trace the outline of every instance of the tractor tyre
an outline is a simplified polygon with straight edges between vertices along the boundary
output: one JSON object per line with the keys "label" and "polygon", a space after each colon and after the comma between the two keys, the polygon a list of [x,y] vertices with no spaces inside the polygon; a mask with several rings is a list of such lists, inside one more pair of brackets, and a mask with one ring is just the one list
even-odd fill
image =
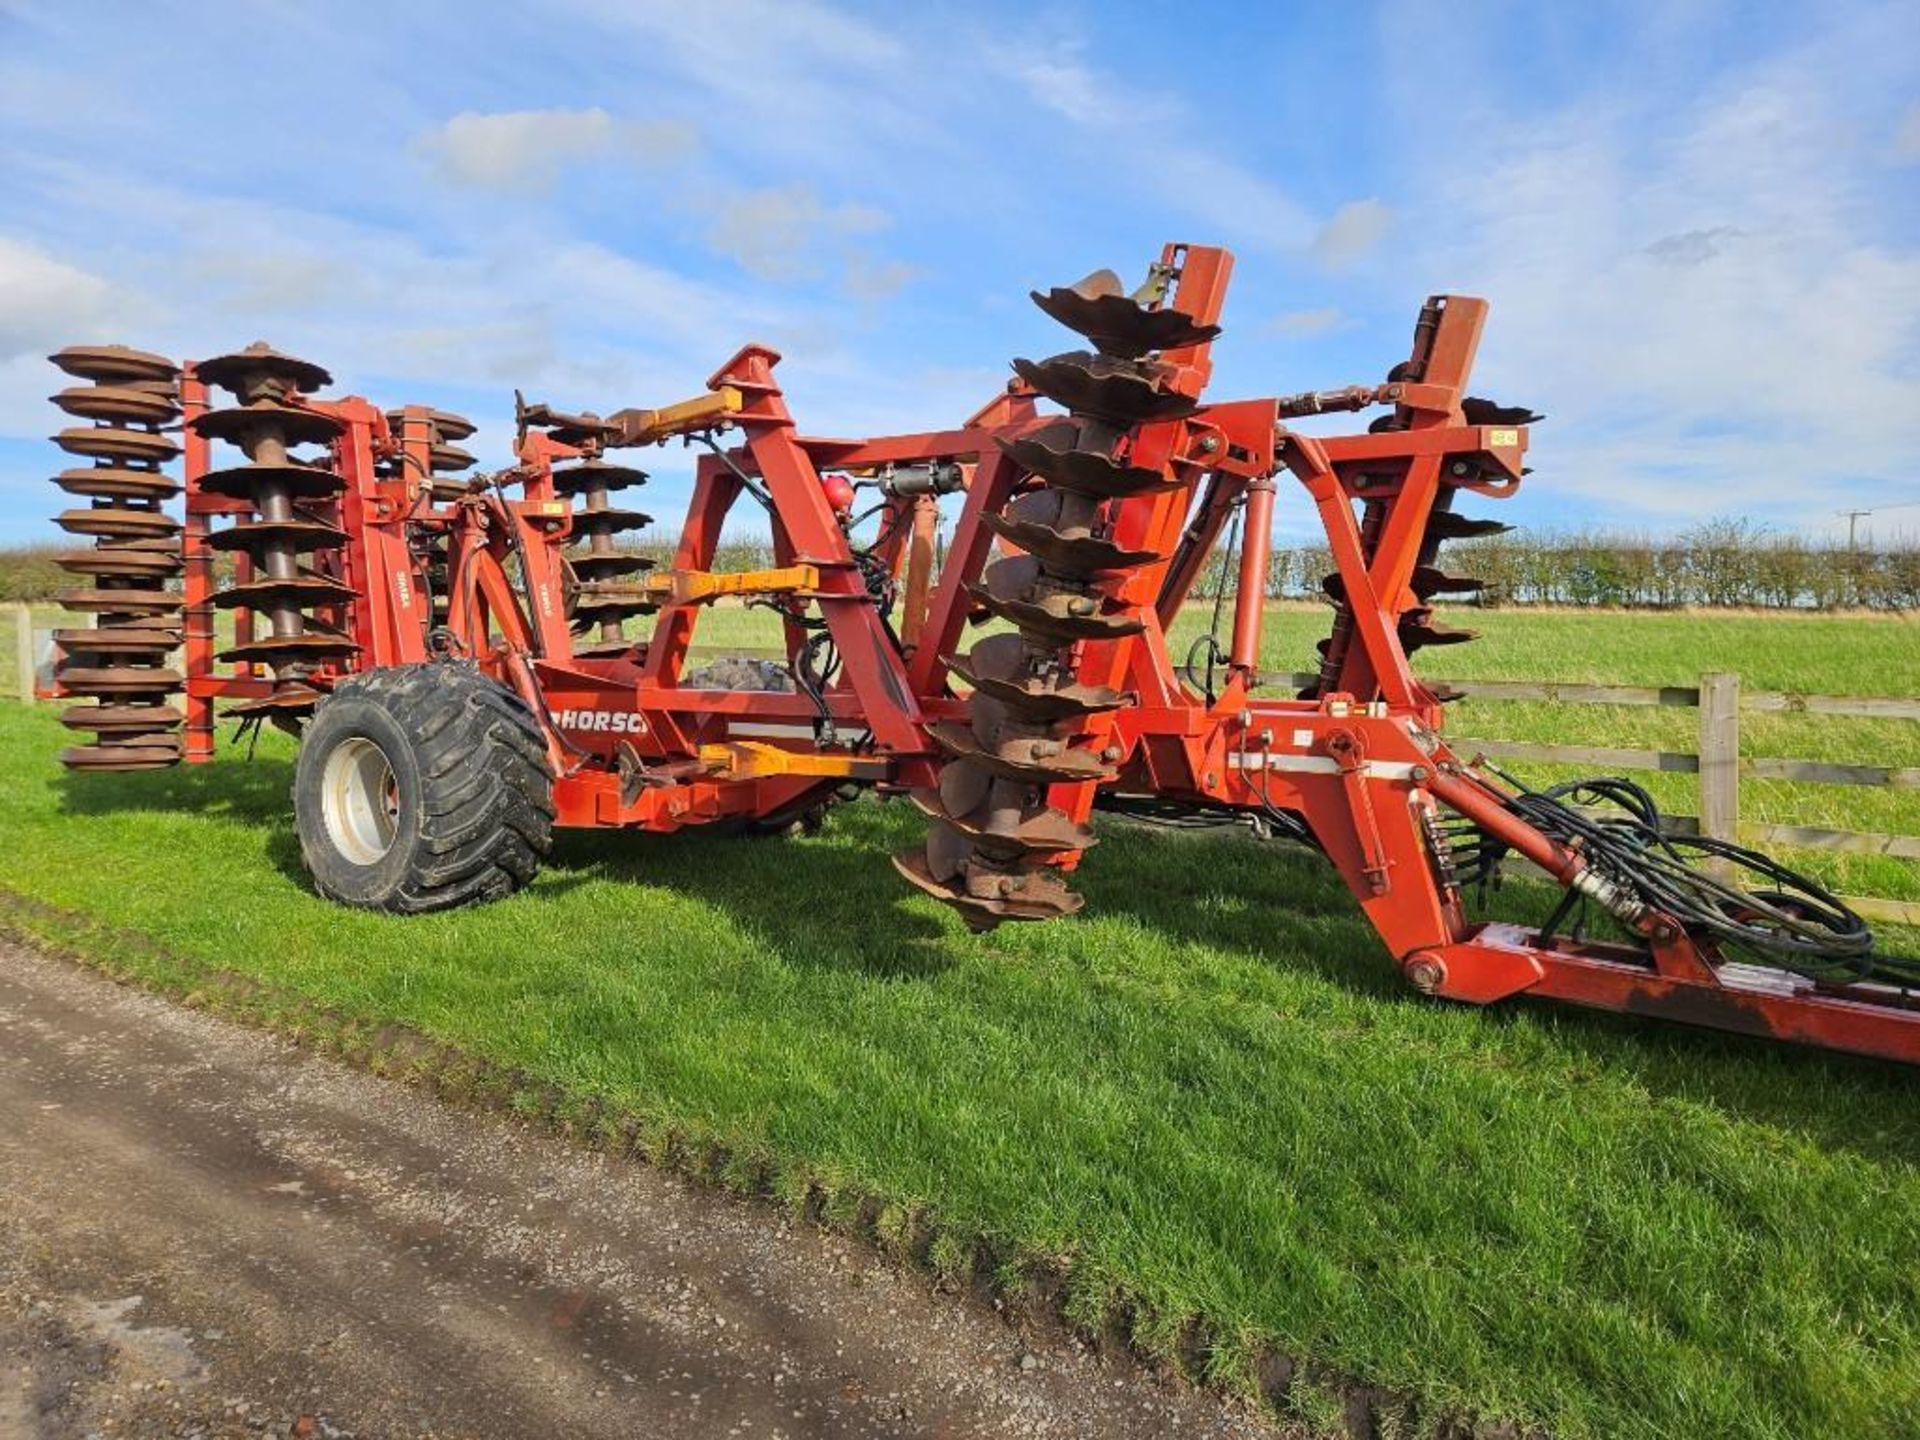
{"label": "tractor tyre", "polygon": [[320,704],[302,739],[293,788],[295,819],[303,860],[320,894],[343,904],[395,914],[419,914],[504,898],[530,882],[551,845],[553,779],[541,730],[521,698],[468,663],[440,662],[378,669],[343,681]]}

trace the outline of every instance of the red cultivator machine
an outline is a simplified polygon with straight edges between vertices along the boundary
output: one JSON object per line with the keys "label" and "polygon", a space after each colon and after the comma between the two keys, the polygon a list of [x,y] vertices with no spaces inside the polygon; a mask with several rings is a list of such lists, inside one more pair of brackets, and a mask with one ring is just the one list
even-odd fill
{"label": "red cultivator machine", "polygon": [[[778,829],[862,788],[908,798],[927,818],[926,845],[893,858],[904,880],[980,928],[1070,915],[1094,809],[1159,818],[1245,820],[1323,851],[1416,989],[1481,1004],[1521,993],[1920,1062],[1920,973],[1881,955],[1860,920],[1818,887],[1755,852],[1667,834],[1643,791],[1610,779],[1538,793],[1447,747],[1440,694],[1409,669],[1410,653],[1471,637],[1440,624],[1429,602],[1476,587],[1440,567],[1444,542],[1502,528],[1455,511],[1461,496],[1507,497],[1520,484],[1533,416],[1465,393],[1487,305],[1435,296],[1420,309],[1410,355],[1378,385],[1218,403],[1203,397],[1232,258],[1214,247],[1169,246],[1132,293],[1109,271],[1033,299],[1091,347],[1013,364],[1017,379],[957,429],[859,439],[808,437],[787,410],[769,349],[741,349],[694,399],[660,409],[576,414],[520,403],[514,467],[472,479],[459,416],[325,396],[326,372],[261,345],[184,366],[120,347],[74,348],[53,358],[79,382],[55,400],[79,421],[57,443],[92,462],[57,481],[90,502],[59,521],[95,544],[62,560],[86,584],[66,598],[96,624],[59,633],[66,691],[96,700],[65,712],[76,770],[128,770],[212,759],[217,718],[301,734],[293,802],[304,855],[320,891],[345,903],[409,913],[505,896],[531,879],[557,825],[665,831],[722,821]],[[1317,680],[1294,698],[1254,693],[1273,508],[1282,478],[1305,489],[1336,561]],[[647,477],[613,455],[676,438],[706,447],[670,568],[616,541],[649,518],[613,503]],[[1231,524],[1244,531],[1231,633],[1202,678],[1175,667],[1166,633]],[[787,659],[724,675],[687,664],[705,608],[728,597],[777,610]],[[1529,860],[1565,888],[1565,901],[1541,928],[1470,920],[1463,897],[1509,855]],[[732,574],[713,569],[725,517],[745,500],[773,536],[774,569]],[[1379,417],[1360,433],[1312,438],[1288,427],[1298,417],[1373,409]],[[945,563],[934,560],[939,497],[965,491]],[[1590,942],[1574,912],[1603,911],[1621,939]],[[184,489],[184,528],[162,508]]]}

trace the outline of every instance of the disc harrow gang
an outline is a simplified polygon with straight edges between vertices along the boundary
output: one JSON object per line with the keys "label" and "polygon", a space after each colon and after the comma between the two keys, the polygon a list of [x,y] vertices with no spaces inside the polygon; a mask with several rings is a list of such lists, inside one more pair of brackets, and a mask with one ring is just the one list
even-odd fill
{"label": "disc harrow gang", "polygon": [[626,635],[627,620],[656,612],[658,604],[612,582],[651,569],[654,563],[650,558],[617,546],[615,536],[650,526],[652,516],[612,504],[612,493],[646,484],[647,473],[603,458],[607,442],[617,436],[619,428],[588,412],[577,416],[558,417],[546,431],[552,440],[578,451],[577,461],[550,470],[554,491],[573,500],[573,535],[578,543],[564,554],[575,581],[569,609],[572,633],[585,643],[575,645],[575,654],[588,658],[616,658],[630,653],[636,643]]}
{"label": "disc harrow gang", "polygon": [[1061,865],[1095,842],[1092,833],[1049,800],[1050,787],[1098,784],[1113,777],[1113,757],[1083,742],[1087,719],[1128,703],[1120,691],[1078,683],[1075,658],[1083,644],[1137,635],[1145,622],[1118,595],[1128,571],[1163,558],[1158,551],[1122,545],[1112,534],[1119,502],[1177,484],[1166,470],[1132,462],[1127,456],[1141,426],[1191,415],[1198,400],[1168,383],[1175,371],[1154,353],[1209,342],[1219,330],[1161,304],[1166,277],[1158,269],[1143,289],[1129,296],[1115,273],[1102,270],[1071,286],[1031,297],[1044,312],[1097,346],[1012,365],[1034,392],[1065,407],[1070,417],[1001,444],[1031,484],[984,523],[1010,549],[966,588],[982,615],[1011,623],[1017,633],[988,636],[947,664],[971,688],[967,721],[934,722],[927,732],[948,758],[935,787],[914,792],[914,802],[932,821],[925,850],[896,855],[895,865],[913,884],[952,905],[975,930],[1010,920],[1044,920],[1076,911],[1083,901],[1066,883]]}
{"label": "disc harrow gang", "polygon": [[76,770],[142,770],[177,764],[183,752],[178,732],[186,717],[175,704],[185,680],[169,659],[181,643],[180,597],[167,586],[183,569],[179,524],[161,507],[180,492],[180,482],[163,468],[180,454],[180,444],[165,429],[179,416],[178,365],[160,356],[117,345],[72,346],[49,357],[58,368],[83,383],[60,390],[52,403],[82,424],[62,429],[54,439],[61,449],[93,464],[62,470],[54,479],[60,489],[89,503],[63,511],[55,521],[67,533],[91,539],[91,548],[60,553],[56,563],[85,582],[59,595],[64,608],[94,616],[92,626],[56,630],[57,680],[66,692],[95,702],[68,708],[60,718],[67,728],[94,736],[63,751],[62,763]]}
{"label": "disc harrow gang", "polygon": [[[475,456],[460,444],[476,433],[475,423],[457,413],[434,409],[427,416],[429,445],[424,478],[427,498],[437,504],[450,504],[469,492],[469,481],[461,475],[477,463]],[[412,551],[427,593],[431,597],[430,624],[435,628],[445,627],[449,612],[449,531],[445,526],[419,527],[412,536]],[[384,480],[406,483],[409,456],[398,448],[392,455],[376,462],[376,474]],[[393,436],[399,437],[404,421],[404,410],[388,410],[384,416]]]}
{"label": "disc harrow gang", "polygon": [[[343,626],[311,612],[336,613],[357,595],[328,564],[347,538],[339,523],[338,501],[345,484],[334,465],[331,446],[343,428],[341,420],[305,405],[302,398],[332,383],[326,370],[257,342],[242,350],[198,363],[194,375],[207,386],[229,392],[238,404],[205,410],[188,422],[199,436],[236,447],[246,462],[209,470],[198,479],[201,492],[247,503],[253,513],[209,539],[214,548],[241,553],[248,558],[247,577],[213,596],[216,608],[246,610],[267,625],[215,657],[232,665],[267,665],[274,679],[271,693],[230,705],[225,714],[296,730],[324,693],[310,678],[318,667],[345,662],[359,651]],[[292,452],[306,444],[329,447],[324,458],[302,460]]]}

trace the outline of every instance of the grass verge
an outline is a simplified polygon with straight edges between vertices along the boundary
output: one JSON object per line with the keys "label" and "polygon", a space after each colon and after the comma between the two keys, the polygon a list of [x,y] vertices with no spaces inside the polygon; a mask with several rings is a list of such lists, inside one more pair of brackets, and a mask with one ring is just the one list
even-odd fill
{"label": "grass verge", "polygon": [[1421,1414],[1503,1416],[1566,1436],[1898,1436],[1920,1405],[1920,1120],[1908,1072],[1729,1038],[1524,1005],[1488,1012],[1426,1003],[1404,993],[1345,894],[1310,854],[1113,825],[1083,873],[1091,919],[972,937],[936,905],[905,897],[883,857],[920,830],[902,806],[848,806],[818,838],[790,842],[570,834],[537,885],[505,905],[406,922],[320,903],[300,876],[287,803],[291,748],[269,739],[254,762],[130,777],[64,776],[50,761],[61,735],[50,714],[0,706],[0,879],[21,932],[108,959],[125,976],[179,994],[242,977],[352,1036],[397,1026],[514,1082],[497,1099],[629,1133],[640,1148],[868,1225],[957,1279],[984,1262],[1009,1276],[1057,1276],[1068,1313],[1095,1328],[1120,1315],[1146,1347],[1224,1383],[1253,1387],[1282,1355],[1415,1402]]}

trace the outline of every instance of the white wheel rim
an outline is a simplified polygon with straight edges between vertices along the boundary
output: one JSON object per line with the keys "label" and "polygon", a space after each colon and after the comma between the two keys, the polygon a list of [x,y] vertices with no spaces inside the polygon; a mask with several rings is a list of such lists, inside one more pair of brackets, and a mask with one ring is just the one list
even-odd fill
{"label": "white wheel rim", "polygon": [[330,839],[348,862],[365,867],[377,863],[391,848],[398,828],[399,802],[397,782],[388,756],[376,743],[363,737],[352,737],[337,746],[327,759],[321,778],[322,817]]}

